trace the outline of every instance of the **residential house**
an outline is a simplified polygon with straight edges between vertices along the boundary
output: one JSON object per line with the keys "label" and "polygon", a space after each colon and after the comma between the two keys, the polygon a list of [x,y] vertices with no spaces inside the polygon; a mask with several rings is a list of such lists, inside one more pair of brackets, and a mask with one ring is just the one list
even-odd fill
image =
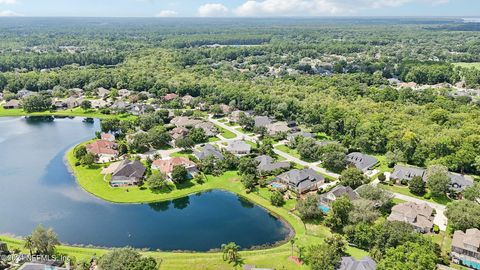
{"label": "residential house", "polygon": [[275,160],[271,157],[266,155],[263,155],[256,157],[255,160],[258,164],[257,167],[258,172],[271,173],[278,170],[286,170],[290,168],[291,164],[290,163],[286,161],[280,162],[275,162]]}
{"label": "residential house", "polygon": [[306,132],[297,132],[290,134],[287,136],[287,140],[291,142],[293,142],[297,137],[308,138],[314,138],[314,135],[312,133]]}
{"label": "residential house", "polygon": [[183,157],[173,157],[173,158],[162,160],[155,160],[152,164],[152,169],[157,170],[165,174],[171,179],[172,173],[175,166],[181,166],[185,167],[188,173],[189,178],[193,178],[198,172],[198,169],[196,164],[188,159]]}
{"label": "residential house", "polygon": [[459,174],[457,173],[449,172],[450,180],[451,178],[450,185],[450,189],[456,192],[457,193],[461,193],[465,188],[470,187],[474,185],[474,180],[471,176]]}
{"label": "residential house", "polygon": [[80,88],[71,88],[73,89],[69,89],[68,91],[71,97],[72,96],[76,97],[78,98],[83,96],[84,92],[84,90]]}
{"label": "residential house", "polygon": [[212,145],[211,144],[207,144],[199,151],[195,150],[194,154],[199,160],[203,160],[206,158],[211,156],[219,160],[223,160],[224,158],[223,154],[216,148]]}
{"label": "residential house", "polygon": [[111,106],[110,108],[113,110],[118,111],[124,112],[128,111],[131,107],[132,106],[128,103],[123,101],[115,101]]}
{"label": "residential house", "polygon": [[183,127],[190,128],[194,127],[198,124],[204,121],[185,116],[177,116],[179,117],[175,117],[169,122],[177,127]]}
{"label": "residential house", "polygon": [[123,160],[116,170],[113,173],[109,184],[113,187],[130,186],[134,186],[140,184],[145,173],[146,169],[144,165],[138,160],[129,161],[131,160]]}
{"label": "residential house", "polygon": [[422,178],[423,180],[425,176],[425,169],[417,167],[410,166],[396,165],[393,172],[389,178],[394,179],[398,181],[406,180],[408,181],[412,179],[417,176]]}
{"label": "residential house", "polygon": [[311,191],[317,190],[320,185],[324,183],[325,179],[323,176],[312,169],[308,168],[302,170],[294,169],[279,175],[273,180],[281,183],[288,185],[289,189],[301,194]]}
{"label": "residential house", "polygon": [[254,117],[254,119],[255,124],[253,125],[257,128],[261,127],[265,127],[265,128],[273,122],[272,119],[266,116],[258,116]]}
{"label": "residential house", "polygon": [[70,97],[66,99],[65,98],[65,103],[67,107],[67,108],[72,109],[80,106],[83,101],[83,98]]}
{"label": "residential house", "polygon": [[90,100],[91,104],[91,107],[94,109],[100,109],[108,107],[110,103],[104,100],[100,99],[93,99],[95,100]]}
{"label": "residential house", "polygon": [[123,98],[129,97],[131,95],[131,91],[126,89],[122,89],[118,90],[118,95]]}
{"label": "residential house", "polygon": [[250,265],[246,264],[243,266],[243,270],[276,270],[272,268],[258,268],[254,265]]}
{"label": "residential house", "polygon": [[216,127],[213,123],[209,122],[202,121],[194,126],[196,128],[204,129],[203,130],[204,132],[207,137],[213,137],[217,135],[218,133],[218,131]]}
{"label": "residential house", "polygon": [[116,139],[114,134],[108,133],[101,133],[101,140],[103,140],[111,142],[115,142],[115,138]]}
{"label": "residential house", "polygon": [[353,165],[358,169],[364,172],[366,172],[376,165],[379,161],[373,156],[372,156],[357,152],[352,152],[347,155],[347,162],[348,162]]}
{"label": "residential house", "polygon": [[287,133],[291,131],[291,129],[286,122],[274,122],[276,123],[272,123],[266,126],[267,130],[267,133],[270,135],[276,135],[280,133]]}
{"label": "residential house", "polygon": [[68,107],[65,101],[64,100],[56,99],[52,101],[52,106],[56,108],[54,109],[60,110],[65,109],[69,108]]}
{"label": "residential house", "polygon": [[139,130],[133,133],[129,134],[128,133],[125,137],[126,141],[129,145],[130,144],[134,142],[135,135],[136,136],[140,134],[146,134],[148,133],[142,130]]}
{"label": "residential house", "polygon": [[223,115],[225,115],[229,114],[231,110],[230,106],[229,106],[225,104],[220,104],[219,106],[221,110]]}
{"label": "residential house", "polygon": [[178,98],[179,96],[177,94],[173,93],[169,93],[162,97],[163,100],[169,102],[167,101],[171,101]]}
{"label": "residential house", "polygon": [[185,138],[188,134],[189,130],[187,128],[183,127],[175,127],[169,132],[173,140],[174,141],[178,140],[176,139]]}
{"label": "residential house", "polygon": [[336,270],[375,270],[377,265],[375,261],[370,257],[365,257],[359,260],[354,259],[356,258],[350,257],[342,257],[342,259],[340,265]]}
{"label": "residential house", "polygon": [[393,206],[391,212],[387,220],[392,221],[400,221],[408,223],[412,225],[415,229],[417,231],[421,233],[427,233],[431,231],[433,227],[433,208],[425,203],[419,204],[411,202],[407,202]]}
{"label": "residential house", "polygon": [[118,145],[114,142],[113,142],[106,140],[98,140],[96,141],[86,145],[87,152],[96,155],[98,164],[99,163],[103,163],[110,162],[118,158],[119,153],[117,149],[118,149]]}
{"label": "residential house", "polygon": [[16,109],[20,108],[21,103],[19,102],[21,101],[17,100],[13,99],[14,100],[11,100],[5,103],[3,106],[4,109]]}
{"label": "residential house", "polygon": [[136,104],[131,105],[130,112],[131,114],[136,115],[142,115],[149,111],[149,110],[151,111],[155,110],[150,105],[138,103]]}
{"label": "residential house", "polygon": [[355,200],[359,198],[359,196],[357,192],[350,187],[348,186],[338,185],[326,193],[323,194],[319,196],[319,202],[322,204],[326,204],[328,205],[340,198],[344,196],[348,197],[351,200]]}
{"label": "residential house", "polygon": [[245,114],[245,116],[249,117],[251,116],[251,112],[244,111],[238,110],[234,110],[236,111],[231,112],[229,116],[229,121],[237,123],[240,120],[240,116],[243,114],[241,113]]}
{"label": "residential house", "polygon": [[182,102],[184,105],[188,105],[191,104],[194,99],[194,97],[190,95],[186,94],[188,95],[183,96],[182,98]]}
{"label": "residential house", "polygon": [[251,146],[248,144],[246,142],[237,140],[238,141],[229,141],[227,146],[225,150],[235,155],[240,156],[246,155],[250,154],[251,150]]}
{"label": "residential house", "polygon": [[18,91],[16,95],[19,99],[22,99],[35,94],[34,92],[29,90],[23,89],[19,91]]}
{"label": "residential house", "polygon": [[457,263],[476,269],[480,269],[480,230],[476,228],[471,228],[473,229],[468,229],[464,232],[459,230],[455,231],[453,236],[451,253],[452,259],[455,263]]}
{"label": "residential house", "polygon": [[98,97],[102,98],[100,99],[105,99],[109,97],[110,93],[110,90],[108,90],[102,87],[101,87],[97,89],[97,93]]}

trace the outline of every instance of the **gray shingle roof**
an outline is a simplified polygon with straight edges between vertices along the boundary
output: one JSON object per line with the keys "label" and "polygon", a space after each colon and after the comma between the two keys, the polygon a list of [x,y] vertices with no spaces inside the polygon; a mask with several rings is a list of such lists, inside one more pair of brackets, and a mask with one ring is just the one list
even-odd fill
{"label": "gray shingle roof", "polygon": [[365,257],[360,260],[356,260],[352,257],[342,257],[341,265],[340,266],[337,270],[375,270],[377,265],[375,261],[371,258],[369,257]]}
{"label": "gray shingle roof", "polygon": [[255,123],[255,127],[266,127],[268,125],[272,123],[272,121],[269,117],[265,116],[256,116],[254,119]]}
{"label": "gray shingle roof", "polygon": [[112,180],[116,180],[128,178],[132,178],[139,179],[143,177],[145,173],[146,169],[145,167],[140,161],[136,160],[131,161],[129,160],[124,160],[119,166],[116,171],[112,174]]}
{"label": "gray shingle roof", "polygon": [[212,145],[210,144],[206,144],[201,151],[195,151],[195,156],[200,160],[202,160],[208,157],[209,156],[213,156],[213,157],[218,159],[223,160],[223,154],[219,151]]}
{"label": "gray shingle roof", "polygon": [[307,169],[299,170],[297,169],[291,170],[282,174],[278,175],[276,179],[279,181],[286,183],[295,188],[299,191],[303,191],[309,189],[313,186],[318,184],[324,181],[325,179],[323,176],[312,169]]}
{"label": "gray shingle roof", "polygon": [[420,176],[420,177],[424,178],[425,170],[426,169],[410,166],[408,166],[396,165],[393,172],[390,177],[394,179],[403,180],[410,180],[416,176]]}
{"label": "gray shingle roof", "polygon": [[351,163],[357,168],[365,172],[374,166],[378,163],[378,161],[375,157],[357,152],[353,152],[347,155],[347,161]]}
{"label": "gray shingle roof", "polygon": [[274,171],[278,169],[286,169],[290,168],[290,163],[288,162],[275,162],[275,160],[271,157],[266,155],[262,155],[255,158],[255,161],[259,163],[257,167],[258,171],[270,172]]}

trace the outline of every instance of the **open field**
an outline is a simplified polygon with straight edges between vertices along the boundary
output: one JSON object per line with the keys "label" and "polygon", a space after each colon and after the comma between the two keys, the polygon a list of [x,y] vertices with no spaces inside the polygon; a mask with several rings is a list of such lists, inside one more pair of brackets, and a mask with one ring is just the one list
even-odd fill
{"label": "open field", "polygon": [[480,69],[480,62],[468,63],[462,62],[458,62],[460,63],[454,63],[455,66],[466,68],[473,68]]}

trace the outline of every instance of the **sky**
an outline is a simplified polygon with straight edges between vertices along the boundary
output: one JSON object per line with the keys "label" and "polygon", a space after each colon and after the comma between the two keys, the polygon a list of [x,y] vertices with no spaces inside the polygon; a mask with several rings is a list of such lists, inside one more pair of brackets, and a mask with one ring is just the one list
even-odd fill
{"label": "sky", "polygon": [[0,17],[19,16],[39,16],[111,17],[281,17],[286,16],[303,17],[346,16],[476,16],[480,17],[480,0],[0,0]]}

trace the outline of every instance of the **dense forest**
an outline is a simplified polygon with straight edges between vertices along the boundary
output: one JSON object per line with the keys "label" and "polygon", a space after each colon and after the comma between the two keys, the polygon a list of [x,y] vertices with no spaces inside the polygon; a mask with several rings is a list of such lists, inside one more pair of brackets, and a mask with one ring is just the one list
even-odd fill
{"label": "dense forest", "polygon": [[[359,150],[369,153],[386,154],[393,159],[421,166],[440,163],[457,172],[476,173],[480,172],[480,102],[476,97],[452,95],[454,88],[432,87],[437,84],[462,84],[469,88],[478,88],[480,84],[480,70],[454,65],[460,62],[480,62],[480,33],[475,31],[463,31],[463,23],[453,20],[400,19],[384,21],[380,19],[260,19],[256,20],[208,19],[66,19],[60,24],[47,19],[19,18],[0,22],[0,89],[4,89],[4,95],[24,89],[40,91],[60,86],[67,88],[82,88],[90,92],[99,87],[147,91],[158,96],[171,92],[201,97],[209,104],[225,103],[244,110],[253,110],[260,114],[270,114],[279,119],[296,120],[341,142],[351,150]],[[391,78],[433,86],[417,89],[396,87],[389,82]]]}

